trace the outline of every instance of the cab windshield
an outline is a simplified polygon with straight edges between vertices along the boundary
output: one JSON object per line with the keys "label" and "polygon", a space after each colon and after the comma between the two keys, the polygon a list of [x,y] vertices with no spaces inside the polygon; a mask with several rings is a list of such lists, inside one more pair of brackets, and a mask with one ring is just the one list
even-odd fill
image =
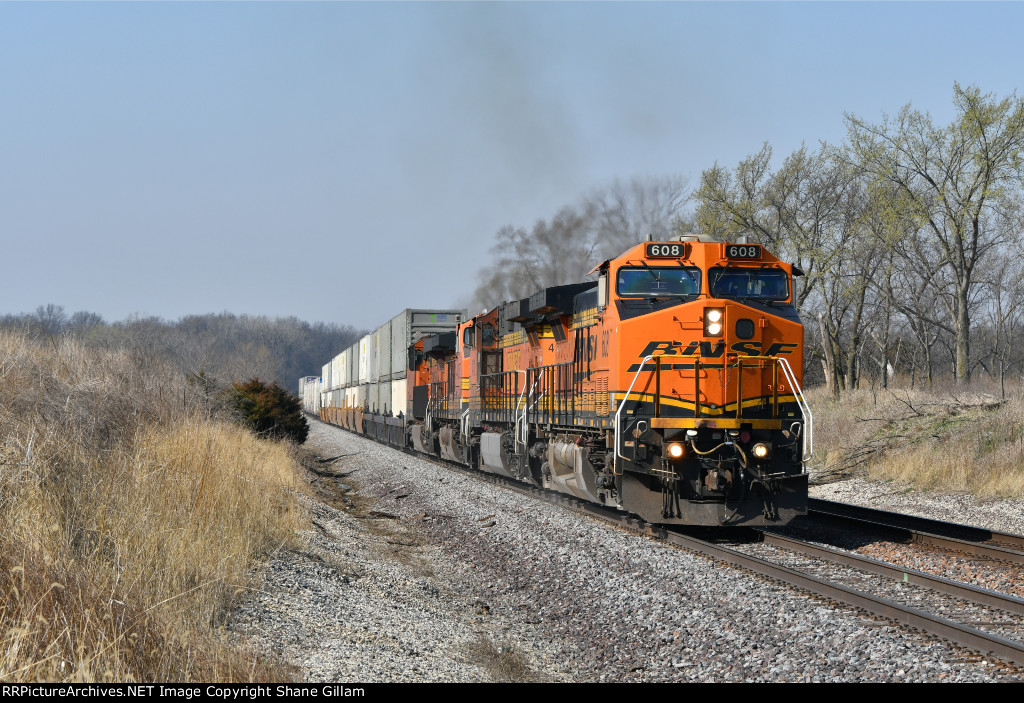
{"label": "cab windshield", "polygon": [[625,267],[618,270],[616,292],[621,297],[635,297],[650,298],[691,296],[700,293],[701,275],[700,269],[691,267],[648,267]]}
{"label": "cab windshield", "polygon": [[714,298],[743,298],[776,301],[786,300],[790,297],[789,290],[788,275],[782,270],[772,269],[742,268],[733,267],[729,268],[712,268],[709,273],[710,295]]}

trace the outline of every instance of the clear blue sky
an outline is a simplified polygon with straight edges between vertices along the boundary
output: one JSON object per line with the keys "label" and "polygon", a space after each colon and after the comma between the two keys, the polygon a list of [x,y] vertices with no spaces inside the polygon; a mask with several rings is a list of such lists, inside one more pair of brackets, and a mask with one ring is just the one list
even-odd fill
{"label": "clear blue sky", "polygon": [[5,3],[0,3],[0,233],[4,252],[0,312],[22,312],[50,302],[117,320],[136,313],[173,319],[186,314],[227,311],[375,326],[406,306],[449,306],[466,300],[499,226],[527,225],[615,178],[681,173],[694,180],[715,161],[731,166],[768,140],[780,159],[804,142],[842,141],[844,111],[875,120],[909,102],[943,121],[950,118],[953,81],[1005,96],[1022,87],[1024,7],[1021,3],[226,3]]}

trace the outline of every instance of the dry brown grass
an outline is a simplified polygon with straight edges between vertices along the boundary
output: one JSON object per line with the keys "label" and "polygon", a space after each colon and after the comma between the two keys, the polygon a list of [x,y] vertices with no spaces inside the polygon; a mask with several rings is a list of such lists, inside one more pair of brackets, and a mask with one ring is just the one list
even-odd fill
{"label": "dry brown grass", "polygon": [[268,680],[286,678],[289,672],[231,644],[219,630],[232,597],[245,587],[254,560],[276,547],[290,543],[304,520],[293,495],[301,486],[289,448],[259,440],[234,425],[199,413],[204,404],[168,367],[121,352],[94,353],[68,340],[39,344],[17,334],[0,334],[0,679],[7,681],[135,681]]}
{"label": "dry brown grass", "polygon": [[815,416],[816,455],[812,475],[825,481],[855,474],[878,480],[901,481],[923,489],[970,493],[983,498],[1024,496],[1024,401],[1016,392],[1001,400],[998,389],[986,389],[979,383],[968,390],[946,387],[929,391],[900,388],[846,392],[837,404],[820,388],[808,394]]}

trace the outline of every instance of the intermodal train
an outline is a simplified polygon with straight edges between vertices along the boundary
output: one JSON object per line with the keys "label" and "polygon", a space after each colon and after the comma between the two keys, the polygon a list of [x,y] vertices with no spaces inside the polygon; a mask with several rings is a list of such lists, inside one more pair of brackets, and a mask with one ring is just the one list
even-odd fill
{"label": "intermodal train", "polygon": [[720,242],[704,235],[686,235],[670,242],[643,242],[593,268],[588,282],[550,287],[471,317],[458,310],[406,310],[324,365],[322,376],[299,379],[304,409],[322,420],[410,451],[424,453],[633,513],[651,524],[778,526],[807,511],[807,463],[813,452],[813,420],[802,391],[804,342],[802,325],[795,308],[793,278],[803,273],[757,244]]}

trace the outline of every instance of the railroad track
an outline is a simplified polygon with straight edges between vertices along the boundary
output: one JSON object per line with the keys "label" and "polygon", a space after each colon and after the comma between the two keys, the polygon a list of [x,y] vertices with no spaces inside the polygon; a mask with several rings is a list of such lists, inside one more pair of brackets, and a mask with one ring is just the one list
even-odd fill
{"label": "railroad track", "polygon": [[[560,493],[555,493],[498,476],[483,473],[459,465],[437,460],[464,473],[604,521],[626,530],[661,540],[673,546],[697,552],[709,557],[783,582],[826,598],[860,608],[875,615],[895,621],[967,648],[992,654],[1005,661],[1024,667],[1024,642],[1014,640],[886,598],[771,561],[719,543],[694,536],[685,529],[652,526],[632,516]],[[912,586],[921,587],[997,610],[1019,620],[1024,629],[1024,600],[913,570],[756,529],[760,540],[766,544],[881,576]]]}
{"label": "railroad track", "polygon": [[[968,648],[991,653],[1009,662],[1024,666],[1024,643],[1018,639],[1024,631],[1024,599],[866,557],[758,529],[763,545],[847,569],[837,578],[834,569],[828,579],[819,579],[819,584],[790,582],[824,596],[863,608],[874,614],[892,619]],[[864,583],[863,574],[873,575],[916,590],[900,592],[896,599],[877,594],[886,588],[877,586],[869,589],[845,586],[840,582],[855,579]],[[931,612],[934,605],[925,610],[905,602],[916,598],[942,601],[955,615],[937,615]],[[973,624],[981,616],[990,626],[1013,630],[1015,637],[1005,637],[997,632],[983,630]],[[800,568],[801,574],[821,570],[820,564],[811,563]],[[947,597],[929,598],[918,590],[925,589]]]}
{"label": "railroad track", "polygon": [[974,557],[1024,565],[1024,536],[993,531],[966,525],[943,522],[936,520],[812,498],[809,502],[808,516],[852,524],[860,528],[874,529],[891,536],[892,540],[940,548]]}
{"label": "railroad track", "polygon": [[[825,598],[858,608],[877,616],[897,622],[963,647],[992,655],[1009,663],[1024,667],[1024,642],[1011,639],[887,598],[771,560],[757,556],[714,540],[702,538],[683,528],[668,529],[648,524],[633,516],[567,495],[539,488],[497,475],[485,473],[441,459],[415,454],[419,458],[459,471],[467,475],[597,519],[630,532],[660,540],[669,545],[699,553],[715,560],[765,576]],[[1003,613],[1024,631],[1024,600],[940,577],[762,530],[745,530],[746,534],[757,533],[757,540],[768,546],[887,578],[909,586],[924,588]],[[733,541],[744,533],[731,527]],[[910,528],[889,526],[911,532]]]}

